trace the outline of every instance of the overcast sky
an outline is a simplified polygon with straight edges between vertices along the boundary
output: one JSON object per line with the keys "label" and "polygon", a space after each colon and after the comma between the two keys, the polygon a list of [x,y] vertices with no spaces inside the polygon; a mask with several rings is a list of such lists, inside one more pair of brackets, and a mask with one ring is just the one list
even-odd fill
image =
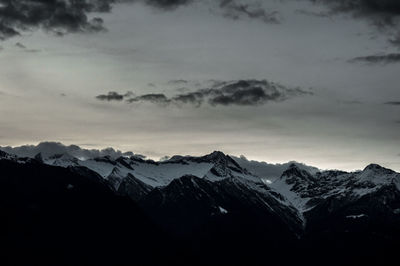
{"label": "overcast sky", "polygon": [[180,0],[113,0],[52,1],[29,0],[25,1],[0,0],[0,146],[16,146],[44,141],[57,141],[89,148],[112,147],[157,158],[167,155],[182,154],[201,155],[217,149],[235,155],[244,155],[250,159],[274,163],[295,160],[322,168],[359,169],[373,162],[400,171],[400,23],[400,5],[398,1],[358,0],[318,1],[308,0],[255,1],[247,0],[194,1]]}

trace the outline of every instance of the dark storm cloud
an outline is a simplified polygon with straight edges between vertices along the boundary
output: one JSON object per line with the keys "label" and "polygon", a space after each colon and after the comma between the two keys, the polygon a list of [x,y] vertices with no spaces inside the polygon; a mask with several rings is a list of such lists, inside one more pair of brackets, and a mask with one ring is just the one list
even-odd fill
{"label": "dark storm cloud", "polygon": [[72,32],[95,32],[104,30],[102,18],[97,17],[89,19],[87,15],[93,12],[110,12],[113,0],[27,0],[0,0],[0,41],[20,34],[21,31],[32,30],[39,28],[61,35]]}
{"label": "dark storm cloud", "polygon": [[385,102],[386,105],[389,105],[400,106],[400,101],[388,101],[390,102]]}
{"label": "dark storm cloud", "polygon": [[104,94],[96,96],[96,99],[103,101],[121,101],[125,98],[133,96],[133,93],[128,91],[128,92],[124,94],[120,94],[114,91],[111,91],[107,93],[109,94]]}
{"label": "dark storm cloud", "polygon": [[346,13],[351,15],[356,18],[365,18],[372,22],[376,26],[380,29],[385,29],[389,30],[389,42],[395,45],[400,45],[400,35],[399,31],[400,19],[400,1],[396,0],[308,0],[316,4],[322,4],[328,7],[331,14],[335,14]]}
{"label": "dark storm cloud", "polygon": [[394,26],[397,24],[396,20],[400,13],[400,1],[396,0],[309,0],[312,2],[318,4],[323,4],[329,7],[332,13],[349,13],[357,17],[365,17],[370,18],[379,26],[384,26],[389,25]]}
{"label": "dark storm cloud", "polygon": [[[187,5],[198,0],[0,0],[0,40],[5,40],[12,37],[20,35],[24,31],[36,30],[40,28],[60,36],[70,33],[80,32],[85,33],[104,31],[103,19],[99,17],[89,18],[90,13],[106,13],[111,11],[114,4],[121,3],[140,3],[167,11],[173,10],[181,6]],[[278,23],[278,12],[268,12],[257,4],[245,4],[241,3],[236,0],[218,0],[217,3],[224,16],[231,18],[238,19],[245,17],[262,20],[267,23]]]}
{"label": "dark storm cloud", "polygon": [[[89,18],[89,14],[110,12],[114,4],[121,3],[140,3],[167,11],[196,2],[202,2],[199,0],[0,0],[0,41],[19,35],[24,31],[34,30],[40,28],[61,36],[68,33],[81,32],[97,32],[105,30],[103,19],[99,17]],[[397,29],[399,24],[400,8],[400,1],[396,0],[307,0],[314,3],[327,6],[330,11],[317,13],[303,9],[297,12],[310,15],[323,16],[329,16],[333,14],[347,13],[357,17],[367,18],[379,27],[391,28],[390,43],[400,46],[400,34]],[[246,18],[262,21],[269,24],[275,24],[280,23],[280,14],[276,11],[269,11],[264,8],[261,1],[229,0],[216,0],[214,5],[210,0],[210,10],[216,11],[226,17],[236,20]]]}
{"label": "dark storm cloud", "polygon": [[251,3],[253,4],[246,3],[242,3],[238,1],[234,0],[221,0],[219,6],[222,12],[225,17],[237,20],[246,17],[252,19],[260,20],[268,24],[280,24],[280,16],[279,12],[275,11],[268,12],[264,9],[260,3]]}
{"label": "dark storm cloud", "polygon": [[144,4],[145,3],[148,5],[150,5],[158,8],[165,9],[169,10],[177,8],[177,7],[189,4],[193,2],[193,0],[144,0]]}
{"label": "dark storm cloud", "polygon": [[116,150],[112,148],[108,148],[100,150],[96,149],[85,149],[78,146],[74,145],[67,146],[61,143],[55,142],[42,142],[37,145],[27,145],[16,147],[0,147],[0,150],[4,151],[8,153],[23,157],[33,157],[40,153],[45,157],[55,155],[68,154],[75,157],[84,159],[88,159],[106,156],[109,156],[113,158],[117,158],[123,156],[136,156],[144,158],[144,156],[135,154],[131,152],[123,152]]}
{"label": "dark storm cloud", "polygon": [[124,99],[124,95],[120,94],[116,92],[108,92],[110,93],[106,94],[96,96],[96,97],[98,100],[107,101],[122,101]]}
{"label": "dark storm cloud", "polygon": [[210,104],[215,105],[258,105],[266,103],[268,101],[275,101],[282,96],[279,92],[275,92],[269,96],[263,89],[259,87],[254,88],[250,88],[236,91],[230,94],[223,94],[210,99]]}
{"label": "dark storm cloud", "polygon": [[303,95],[310,95],[313,93],[299,88],[290,88],[277,83],[266,81],[268,80],[240,80],[238,81],[217,83],[210,91],[211,96],[208,101],[212,105],[232,105],[251,106],[262,105],[271,102],[278,102],[286,100],[292,97]]}
{"label": "dark storm cloud", "polygon": [[360,57],[356,57],[350,60],[349,61],[349,62],[354,63],[359,63],[378,64],[387,64],[400,63],[400,53],[390,53],[392,54],[376,55],[364,56]]}
{"label": "dark storm cloud", "polygon": [[143,95],[128,99],[127,101],[131,103],[136,102],[148,102],[156,104],[161,104],[163,105],[168,104],[172,101],[163,94],[146,94],[144,95]]}
{"label": "dark storm cloud", "polygon": [[[164,94],[157,93],[140,95],[141,96],[129,97],[127,100],[128,103],[134,103],[147,102],[165,106],[173,104],[178,106],[187,105],[198,107],[204,104],[215,106],[221,105],[226,106],[234,105],[239,106],[257,106],[265,104],[269,102],[280,102],[296,96],[307,95],[312,95],[312,92],[297,88],[289,88],[279,84],[265,80],[256,80],[223,81],[215,81],[211,86],[191,92],[177,94],[169,98]],[[95,98],[102,100],[108,100],[109,95],[115,96],[120,101],[128,97],[115,92],[111,92],[106,95],[100,95]]]}
{"label": "dark storm cloud", "polygon": [[205,90],[198,90],[200,91],[185,93],[183,94],[179,94],[173,97],[172,101],[176,103],[183,104],[189,104],[198,107],[202,104],[209,93]]}

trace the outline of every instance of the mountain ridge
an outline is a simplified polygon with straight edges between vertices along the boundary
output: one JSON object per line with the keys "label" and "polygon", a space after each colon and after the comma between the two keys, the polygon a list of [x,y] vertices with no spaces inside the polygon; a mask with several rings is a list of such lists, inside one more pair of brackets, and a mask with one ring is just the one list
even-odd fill
{"label": "mountain ridge", "polygon": [[[205,179],[212,182],[216,182],[229,178],[235,178],[244,182],[251,182],[255,188],[260,184],[265,184],[277,193],[281,195],[286,205],[293,206],[301,213],[305,212],[314,207],[316,203],[329,197],[341,195],[350,195],[357,197],[374,192],[384,186],[392,184],[400,190],[400,175],[394,171],[375,164],[369,164],[362,171],[348,172],[334,170],[320,171],[314,174],[310,173],[301,165],[292,162],[277,180],[267,184],[263,177],[257,176],[244,168],[231,157],[217,150],[207,155],[198,157],[190,156],[175,156],[168,160],[157,162],[140,158],[134,156],[126,157],[121,156],[115,159],[108,155],[86,160],[81,160],[67,153],[44,156],[40,152],[33,158],[20,158],[2,151],[0,157],[11,160],[24,161],[34,160],[40,163],[62,167],[84,167],[96,173],[104,179],[115,191],[119,191],[123,194],[129,196],[133,199],[140,200],[133,191],[143,196],[153,189],[158,187],[162,188],[167,186],[175,180],[187,175]],[[123,182],[124,188],[118,189]],[[135,184],[138,188],[133,188],[131,184]]]}
{"label": "mountain ridge", "polygon": [[[220,152],[198,157],[188,156],[175,158],[170,161],[155,162],[133,156],[119,157],[104,156],[86,160],[63,154],[23,158],[0,151],[0,182],[4,183],[4,200],[0,202],[0,208],[11,210],[10,217],[17,213],[23,213],[27,218],[25,227],[33,221],[29,213],[37,207],[36,199],[31,197],[32,193],[47,193],[48,197],[41,204],[46,204],[53,199],[62,201],[61,212],[79,207],[69,202],[71,196],[79,192],[84,201],[92,202],[102,218],[101,209],[122,199],[121,211],[131,212],[130,203],[139,208],[154,226],[166,234],[164,238],[170,242],[164,249],[170,253],[184,251],[186,255],[174,261],[173,265],[263,265],[265,249],[270,251],[269,262],[275,265],[290,265],[298,261],[319,266],[324,257],[332,255],[329,250],[341,250],[332,261],[323,261],[327,265],[352,265],[361,261],[367,266],[371,257],[382,259],[395,249],[400,238],[400,174],[375,164],[368,165],[362,171],[348,172],[334,170],[311,173],[297,164],[290,164],[280,177],[271,183],[245,169],[231,157]],[[87,196],[80,186],[82,182],[91,184],[87,189],[99,187],[107,200],[92,198],[89,192]],[[130,235],[135,235],[136,229],[128,226],[110,239],[125,241],[124,230]],[[107,235],[117,230],[98,220]],[[44,218],[59,212],[55,209],[45,209]],[[72,220],[87,217],[81,213],[72,212]],[[118,227],[120,222],[109,216],[108,220],[113,227]],[[36,186],[47,188],[44,192],[32,190]],[[21,206],[12,203],[20,199],[26,199]],[[57,221],[58,226],[65,226],[63,220]],[[318,251],[310,257],[309,250]],[[36,229],[32,227],[32,233],[37,234]],[[287,250],[295,255],[287,256]],[[11,195],[6,191],[15,191]]]}

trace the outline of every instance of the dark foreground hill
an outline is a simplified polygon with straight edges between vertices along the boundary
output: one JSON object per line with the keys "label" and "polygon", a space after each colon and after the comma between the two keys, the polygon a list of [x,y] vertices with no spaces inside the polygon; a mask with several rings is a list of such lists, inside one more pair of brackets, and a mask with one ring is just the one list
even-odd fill
{"label": "dark foreground hill", "polygon": [[49,166],[35,162],[19,163],[4,160],[0,160],[0,209],[1,259],[2,265],[112,265],[125,264],[132,261],[140,265],[157,263],[164,252],[157,243],[165,239],[163,235],[131,200],[117,196],[103,183],[97,174],[88,171],[82,175],[68,169]]}

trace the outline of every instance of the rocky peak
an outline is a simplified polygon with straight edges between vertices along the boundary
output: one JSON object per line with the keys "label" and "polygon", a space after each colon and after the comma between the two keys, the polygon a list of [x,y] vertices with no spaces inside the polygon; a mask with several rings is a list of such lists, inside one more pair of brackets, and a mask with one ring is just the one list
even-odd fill
{"label": "rocky peak", "polygon": [[370,165],[366,166],[362,172],[370,171],[371,172],[393,172],[392,170],[385,168],[377,164],[368,164]]}
{"label": "rocky peak", "polygon": [[170,159],[165,162],[168,163],[184,163],[182,164],[189,162],[205,163],[222,164],[227,164],[228,161],[233,161],[231,158],[220,151],[215,151],[211,153],[200,157],[175,155],[170,158]]}
{"label": "rocky peak", "polygon": [[292,163],[293,164],[290,164],[287,170],[285,170],[281,176],[281,179],[285,179],[287,184],[294,184],[300,182],[312,183],[316,180],[315,179],[309,172],[298,167],[296,164]]}
{"label": "rocky peak", "polygon": [[225,160],[227,156],[222,152],[220,151],[215,151],[203,157],[205,159],[211,160],[212,161],[216,161]]}
{"label": "rocky peak", "polygon": [[400,175],[393,171],[389,169],[383,167],[377,164],[369,164],[364,170],[360,172],[356,175],[357,181],[358,184],[363,183],[368,183],[377,185],[378,184],[387,184],[391,183],[393,179],[399,180],[400,179]]}
{"label": "rocky peak", "polygon": [[396,174],[397,173],[389,169],[383,167],[377,164],[371,164],[366,167],[365,167],[363,171],[360,172],[360,176],[366,176],[368,175],[372,177],[384,177],[388,175]]}
{"label": "rocky peak", "polygon": [[116,165],[117,164],[116,161],[114,161],[111,157],[107,155],[107,156],[100,157],[94,158],[94,161],[99,162],[109,163],[113,165]]}
{"label": "rocky peak", "polygon": [[373,164],[370,164],[364,168],[364,172],[366,170],[378,170],[383,168],[383,167],[377,164],[371,163]]}
{"label": "rocky peak", "polygon": [[119,167],[114,167],[111,172],[110,175],[120,175],[121,171],[117,168]]}
{"label": "rocky peak", "polygon": [[128,158],[124,157],[120,157],[116,159],[116,163],[117,162],[123,166],[131,170],[133,170],[132,165],[131,167],[130,162]]}
{"label": "rocky peak", "polygon": [[208,155],[201,157],[201,159],[205,161],[210,162],[217,164],[228,166],[231,168],[236,168],[236,170],[242,170],[241,166],[234,160],[228,155],[226,155],[222,152],[220,151],[214,151],[214,152]]}

